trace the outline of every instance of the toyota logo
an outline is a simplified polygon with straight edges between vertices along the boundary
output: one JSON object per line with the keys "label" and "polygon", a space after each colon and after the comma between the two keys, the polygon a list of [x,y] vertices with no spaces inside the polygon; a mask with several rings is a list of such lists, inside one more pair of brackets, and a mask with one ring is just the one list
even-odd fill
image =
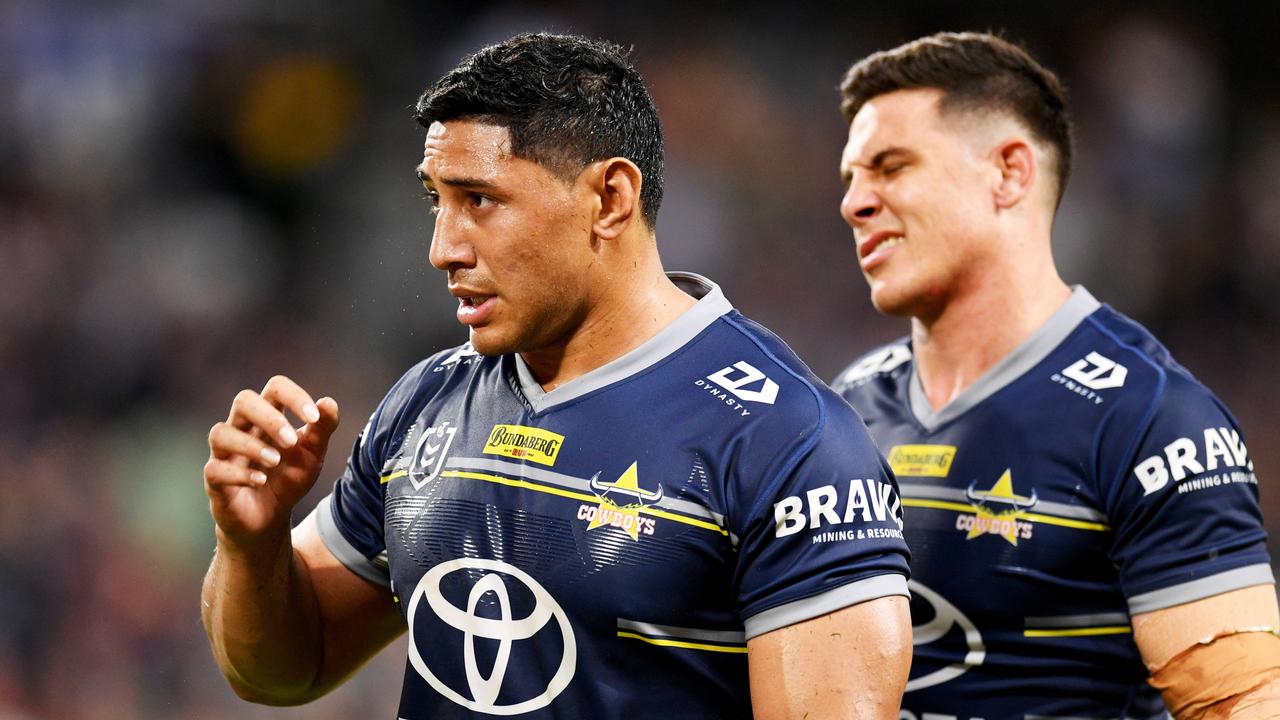
{"label": "toyota logo", "polygon": [[934,612],[934,618],[913,627],[913,645],[926,645],[941,639],[954,627],[958,626],[963,633],[967,648],[967,652],[963,660],[909,681],[904,691],[909,692],[941,684],[960,676],[970,668],[981,665],[985,659],[985,646],[980,632],[971,620],[941,595],[915,580],[910,580],[908,586],[914,597],[928,603]]}
{"label": "toyota logo", "polygon": [[[431,687],[450,700],[471,710],[496,715],[513,715],[530,712],[547,706],[568,686],[576,670],[576,646],[573,630],[563,609],[535,579],[517,567],[496,560],[460,558],[439,564],[425,573],[416,586],[409,601],[407,619],[410,631],[409,658],[413,667]],[[531,638],[553,619],[557,622],[563,639],[563,656],[557,670],[541,694],[513,704],[499,705],[497,701],[508,667],[513,642]],[[433,673],[419,651],[417,640],[413,637],[415,616],[424,597],[428,606],[443,623],[462,632],[462,659],[471,700],[450,687]],[[467,570],[487,571],[471,588],[465,609],[455,606],[441,593],[441,582],[449,574]],[[513,579],[519,582],[534,598],[534,607],[526,617],[513,619],[510,597],[506,583]],[[476,655],[476,637],[498,641],[498,649],[489,677],[483,676],[478,666]],[[491,592],[497,602],[499,618],[479,617],[476,612],[481,600]],[[432,659],[438,664],[449,662],[449,648],[432,645]]]}

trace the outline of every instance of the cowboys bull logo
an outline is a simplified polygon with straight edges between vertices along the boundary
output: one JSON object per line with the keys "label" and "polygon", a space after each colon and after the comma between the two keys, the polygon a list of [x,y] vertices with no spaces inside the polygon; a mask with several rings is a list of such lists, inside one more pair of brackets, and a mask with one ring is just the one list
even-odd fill
{"label": "cowboys bull logo", "polygon": [[615,482],[609,483],[599,481],[600,472],[596,472],[590,479],[590,487],[600,500],[598,505],[583,504],[578,508],[577,519],[590,521],[587,530],[603,527],[613,527],[621,529],[634,540],[638,540],[640,534],[650,535],[654,534],[655,522],[654,518],[641,516],[640,512],[644,507],[659,502],[664,497],[661,484],[653,492],[639,487],[637,462],[633,462]]}
{"label": "cowboys bull logo", "polygon": [[1034,488],[1029,497],[1016,494],[1013,490],[1011,470],[1007,469],[989,490],[978,490],[974,481],[966,491],[966,498],[971,502],[975,512],[958,516],[956,528],[967,532],[966,540],[989,534],[998,535],[1016,547],[1020,539],[1031,539],[1034,524],[1023,519],[1025,511],[1038,504],[1038,498]]}
{"label": "cowboys bull logo", "polygon": [[442,468],[457,428],[446,421],[437,425],[425,428],[417,442],[412,462],[409,468],[408,476],[416,491],[438,476]]}

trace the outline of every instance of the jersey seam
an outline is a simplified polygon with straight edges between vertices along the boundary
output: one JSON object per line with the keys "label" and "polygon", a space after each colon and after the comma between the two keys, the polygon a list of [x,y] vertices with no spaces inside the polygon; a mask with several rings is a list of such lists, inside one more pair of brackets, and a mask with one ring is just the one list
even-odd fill
{"label": "jersey seam", "polygon": [[[423,381],[431,369],[438,366],[439,358],[455,351],[457,347],[441,351],[410,369],[396,384],[388,394],[392,393],[409,381],[409,377],[415,370],[419,370],[416,385],[407,401],[402,404],[395,412],[388,432],[384,437],[378,456],[370,459],[377,461],[370,464],[377,469],[374,471],[380,474],[386,461],[385,452],[388,446],[395,444],[403,445],[413,424],[409,412],[411,408],[419,409],[425,406],[427,396],[436,393],[448,383],[449,378],[442,378],[434,389],[427,387]],[[386,484],[380,484],[383,500],[383,529],[385,533],[385,498],[390,486]],[[380,421],[384,407],[380,407],[375,414]],[[404,452],[411,453],[412,449],[405,447]],[[473,367],[468,371],[474,373],[477,369]]]}
{"label": "jersey seam", "polygon": [[776,477],[770,480],[759,497],[749,509],[746,518],[755,517],[760,508],[771,496],[777,485],[799,461],[802,456],[813,449],[825,427],[826,419],[826,411],[817,388],[810,382],[784,363],[757,338],[754,334],[734,319],[726,315],[719,318],[743,335],[782,370],[794,378],[810,391],[817,407],[818,419],[815,426],[804,443],[791,454],[781,466]]}
{"label": "jersey seam", "polygon": [[865,574],[850,578],[839,578],[828,584],[820,585],[811,592],[763,606],[758,609],[748,612],[748,607],[742,608],[742,620],[746,621],[765,612],[796,602],[803,602],[819,595],[827,593],[854,583],[858,583],[885,575],[899,575],[906,580],[910,580],[910,570],[906,571],[890,568],[879,568],[865,571]]}
{"label": "jersey seam", "polygon": [[[847,365],[837,373],[829,387],[838,394],[842,394],[846,390],[851,390],[854,386],[848,382],[838,382],[854,367],[865,359],[896,346],[910,346],[910,336],[903,336],[891,342],[883,344],[857,356]],[[887,371],[877,371],[863,379],[869,383],[874,377],[890,375],[901,367],[914,363],[914,355],[911,359]]]}
{"label": "jersey seam", "polygon": [[[1264,549],[1261,558],[1247,554],[1236,554],[1233,560],[1227,561],[1222,565],[1209,565],[1213,563],[1223,563],[1222,557],[1204,559],[1192,565],[1178,567],[1184,571],[1190,569],[1191,573],[1172,582],[1167,578],[1157,578],[1152,586],[1140,586],[1133,588],[1124,587],[1126,602],[1131,596],[1144,595],[1171,589],[1189,583],[1214,577],[1234,570],[1261,565],[1269,565],[1269,559]],[[1265,538],[1258,538],[1251,544],[1265,543]]]}
{"label": "jersey seam", "polygon": [[779,601],[759,608],[747,613],[748,608],[743,608],[742,617],[744,622],[771,610],[795,603],[802,602],[852,584],[888,575],[897,575],[903,577],[905,582],[910,580],[909,569],[906,573],[899,569],[879,568],[851,578],[845,577],[819,587],[808,593]]}
{"label": "jersey seam", "polygon": [[[1096,330],[1152,368],[1157,374],[1158,381],[1157,386],[1151,396],[1150,403],[1122,456],[1122,461],[1115,473],[1110,491],[1105,494],[1098,492],[1105,504],[1104,511],[1114,506],[1115,497],[1122,489],[1124,480],[1140,446],[1142,437],[1149,431],[1167,384],[1167,373],[1138,348],[1122,340],[1097,320],[1096,313],[1086,319]],[[1101,428],[1094,449],[1095,455],[1101,456]],[[1106,512],[1109,518],[1111,512]]]}
{"label": "jersey seam", "polygon": [[[364,457],[365,463],[377,473],[381,473],[385,460],[385,451],[394,439],[403,439],[408,429],[403,427],[405,415],[409,408],[418,406],[426,391],[422,381],[430,369],[437,366],[441,358],[459,349],[455,347],[439,351],[412,366],[393,384],[372,414],[368,431],[373,437],[360,438],[360,452]],[[388,432],[379,437],[378,429],[382,424],[384,413],[388,408],[387,400],[408,384],[416,375],[416,386],[406,401],[395,410]],[[371,482],[378,482],[378,493],[381,500],[381,508],[378,514],[380,535],[385,550],[386,514],[386,502],[389,485],[380,483],[378,477],[374,477]],[[330,504],[335,526],[351,544],[350,530],[346,525],[345,518],[340,518],[335,504]],[[361,478],[362,483],[370,483],[370,478]],[[444,379],[439,384],[443,387]]]}
{"label": "jersey seam", "polygon": [[[691,350],[693,346],[699,343],[714,326],[714,320],[680,347],[676,349],[647,367],[607,385],[595,389],[571,399],[540,410],[534,409],[532,401],[528,403],[531,418],[544,417],[555,411],[572,407],[604,391],[623,386],[641,378],[672,362]],[[723,315],[715,320],[724,319]]]}

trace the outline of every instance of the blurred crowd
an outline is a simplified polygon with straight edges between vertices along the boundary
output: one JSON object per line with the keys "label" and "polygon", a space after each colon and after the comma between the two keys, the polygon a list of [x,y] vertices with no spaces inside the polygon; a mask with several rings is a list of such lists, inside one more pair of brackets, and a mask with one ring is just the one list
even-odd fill
{"label": "blurred crowd", "polygon": [[631,45],[665,122],[668,175],[657,235],[668,267],[710,275],[740,309],[778,331],[821,376],[830,378],[859,352],[904,333],[906,324],[873,313],[840,216],[837,164],[845,130],[834,86],[849,63],[867,53],[940,29],[1003,29],[1064,76],[1078,120],[1078,160],[1054,235],[1064,276],[1152,328],[1236,412],[1248,435],[1270,528],[1279,524],[1280,394],[1269,373],[1280,351],[1280,156],[1280,68],[1270,42],[1280,28],[1280,11],[1251,4],[1076,5],[915,3],[829,8],[745,3],[705,9],[694,3],[364,3],[3,0],[0,8],[0,453],[0,720],[395,717],[404,651],[385,653],[355,680],[309,709],[276,710],[247,706],[233,696],[212,663],[199,621],[198,591],[214,542],[200,477],[209,425],[224,415],[234,393],[285,372],[316,394],[338,398],[345,418],[329,454],[327,475],[299,513],[326,493],[363,421],[387,387],[416,359],[465,340],[440,274],[426,263],[432,223],[414,176],[423,138],[408,110],[422,89],[469,51],[527,29],[578,32]]}

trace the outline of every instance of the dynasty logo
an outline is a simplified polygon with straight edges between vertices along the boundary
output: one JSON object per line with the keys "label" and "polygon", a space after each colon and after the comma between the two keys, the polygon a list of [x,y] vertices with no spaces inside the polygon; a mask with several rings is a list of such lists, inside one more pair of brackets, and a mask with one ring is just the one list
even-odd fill
{"label": "dynasty logo", "polygon": [[640,489],[636,461],[614,482],[608,483],[599,481],[600,472],[595,473],[590,480],[590,488],[599,499],[598,505],[584,504],[578,508],[577,519],[589,521],[587,531],[602,527],[614,527],[622,530],[634,540],[638,540],[639,534],[653,535],[655,527],[655,519],[639,515],[642,509],[663,499],[663,490],[660,483],[655,491]]}
{"label": "dynasty logo", "polygon": [[1019,539],[1031,539],[1034,524],[1022,518],[1025,512],[1039,502],[1034,488],[1029,497],[1018,495],[1013,491],[1011,469],[1006,469],[993,486],[987,490],[976,490],[976,482],[970,484],[965,494],[973,506],[975,513],[957,515],[956,530],[967,531],[966,540],[989,534],[998,535],[1016,547]]}
{"label": "dynasty logo", "polygon": [[447,369],[452,369],[460,366],[476,364],[480,359],[480,354],[473,348],[472,343],[468,342],[458,348],[446,358],[433,368],[432,372],[437,373],[441,372]]}
{"label": "dynasty logo", "polygon": [[554,466],[565,436],[544,429],[517,425],[495,425],[483,449],[484,453],[501,455],[508,457],[527,460],[549,466]]}

